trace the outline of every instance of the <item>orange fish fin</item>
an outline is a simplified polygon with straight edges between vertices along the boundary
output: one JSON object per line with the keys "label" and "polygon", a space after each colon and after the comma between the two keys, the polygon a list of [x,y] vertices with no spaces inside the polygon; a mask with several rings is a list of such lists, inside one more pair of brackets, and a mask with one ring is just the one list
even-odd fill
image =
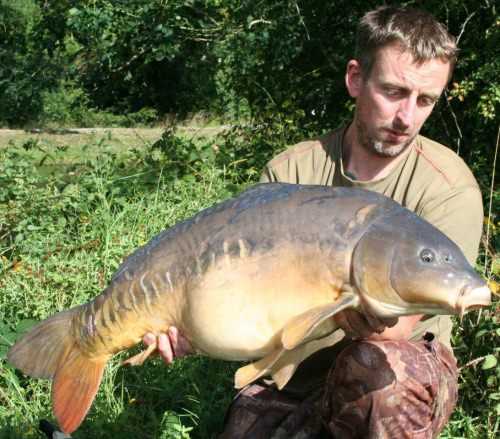
{"label": "orange fish fin", "polygon": [[239,389],[244,387],[259,378],[269,373],[273,365],[281,356],[285,351],[282,349],[278,349],[273,352],[267,356],[255,362],[240,368],[236,371],[235,378],[235,388]]}
{"label": "orange fish fin", "polygon": [[93,401],[102,379],[104,368],[109,357],[98,359],[92,359],[83,354],[79,349],[76,348],[71,350],[65,360],[59,367],[55,375],[52,385],[52,401],[54,414],[58,421],[63,432],[69,435],[80,425],[91,405]]}
{"label": "orange fish fin", "polygon": [[52,316],[42,321],[32,328],[18,340],[10,350],[7,357],[9,362],[29,376],[49,379],[53,378],[57,370],[59,364],[72,348],[73,342],[68,328],[71,324],[71,318],[74,310],[67,310]]}
{"label": "orange fish fin", "polygon": [[315,338],[323,337],[337,328],[336,324],[333,321],[321,328],[320,331],[315,331],[318,327],[330,317],[347,308],[354,308],[358,306],[360,300],[358,296],[350,292],[346,292],[339,296],[339,298],[332,303],[319,306],[311,309],[287,321],[283,329],[281,341],[285,349],[291,350],[300,345]]}
{"label": "orange fish fin", "polygon": [[157,345],[156,340],[155,342],[148,346],[148,348],[122,362],[121,365],[122,366],[129,364],[133,366],[135,366],[142,365],[147,358],[154,353],[157,349]]}

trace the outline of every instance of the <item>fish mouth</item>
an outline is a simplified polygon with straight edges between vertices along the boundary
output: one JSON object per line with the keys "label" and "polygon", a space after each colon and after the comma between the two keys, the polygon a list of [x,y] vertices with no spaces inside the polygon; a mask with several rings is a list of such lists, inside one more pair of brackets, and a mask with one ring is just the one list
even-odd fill
{"label": "fish mouth", "polygon": [[457,313],[461,316],[468,312],[473,310],[477,310],[490,305],[491,303],[491,292],[489,288],[485,285],[481,287],[472,288],[467,285],[461,290],[458,298],[456,304],[455,309]]}

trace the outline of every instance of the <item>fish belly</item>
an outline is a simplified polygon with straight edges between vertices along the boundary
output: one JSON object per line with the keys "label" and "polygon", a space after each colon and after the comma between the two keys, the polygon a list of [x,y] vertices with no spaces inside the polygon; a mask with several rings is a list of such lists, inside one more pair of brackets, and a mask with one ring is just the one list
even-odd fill
{"label": "fish belly", "polygon": [[222,261],[194,288],[187,293],[187,301],[183,319],[184,327],[198,350],[206,355],[227,360],[245,360],[263,357],[281,346],[280,338],[282,328],[289,319],[316,306],[333,302],[338,296],[338,281],[332,278],[331,273],[320,260],[309,258],[307,254],[299,254],[295,251],[282,251],[278,254],[263,254],[241,261]]}

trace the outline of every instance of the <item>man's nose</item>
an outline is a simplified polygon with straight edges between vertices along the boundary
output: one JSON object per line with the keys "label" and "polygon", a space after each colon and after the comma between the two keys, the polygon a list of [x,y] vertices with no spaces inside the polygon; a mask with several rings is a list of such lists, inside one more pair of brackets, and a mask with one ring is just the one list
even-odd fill
{"label": "man's nose", "polygon": [[408,98],[401,100],[400,103],[397,114],[396,113],[397,118],[403,127],[404,126],[406,128],[411,126],[413,121],[414,114],[416,106],[416,101],[412,97],[408,97]]}

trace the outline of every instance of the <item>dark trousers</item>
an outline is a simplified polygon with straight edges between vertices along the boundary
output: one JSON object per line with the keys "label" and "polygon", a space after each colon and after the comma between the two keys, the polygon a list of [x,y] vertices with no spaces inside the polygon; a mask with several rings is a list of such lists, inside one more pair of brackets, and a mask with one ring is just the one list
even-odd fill
{"label": "dark trousers", "polygon": [[248,386],[235,399],[229,409],[222,439],[313,439],[328,438],[357,439],[428,439],[437,437],[448,420],[457,400],[457,379],[456,360],[449,350],[431,336],[426,340],[418,342],[400,341],[362,341],[349,343],[336,358],[323,387],[301,400],[287,396],[272,387],[255,384]]}

